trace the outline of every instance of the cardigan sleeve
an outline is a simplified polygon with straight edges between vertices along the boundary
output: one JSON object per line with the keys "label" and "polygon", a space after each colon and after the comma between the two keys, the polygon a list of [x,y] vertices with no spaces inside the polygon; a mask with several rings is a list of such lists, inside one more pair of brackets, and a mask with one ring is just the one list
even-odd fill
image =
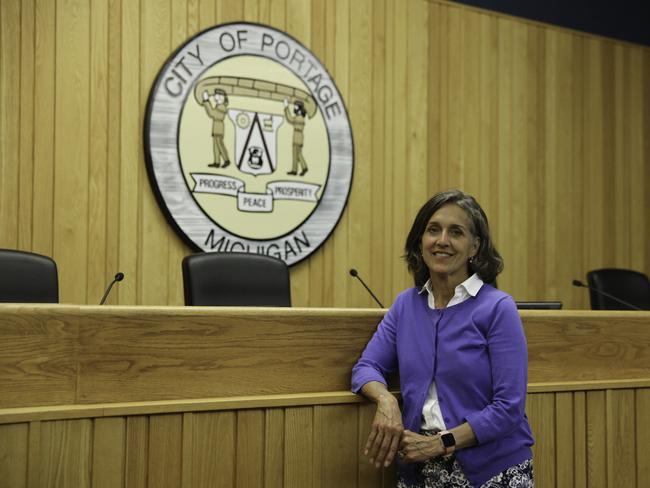
{"label": "cardigan sleeve", "polygon": [[497,302],[494,318],[488,326],[487,339],[490,360],[493,396],[491,401],[481,410],[467,415],[466,420],[472,428],[480,444],[505,436],[524,420],[527,385],[527,345],[520,317],[513,300],[508,297]]}
{"label": "cardigan sleeve", "polygon": [[387,385],[386,377],[391,373],[395,371],[397,366],[397,351],[396,346],[397,328],[399,313],[400,301],[399,297],[387,313],[380,323],[376,331],[364,350],[361,357],[352,369],[352,391],[357,394],[365,384],[371,381],[377,381]]}

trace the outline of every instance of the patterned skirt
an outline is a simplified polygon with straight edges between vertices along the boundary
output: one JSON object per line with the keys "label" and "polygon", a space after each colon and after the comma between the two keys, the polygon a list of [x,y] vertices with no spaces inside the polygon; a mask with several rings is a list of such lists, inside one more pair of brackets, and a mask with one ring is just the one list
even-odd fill
{"label": "patterned skirt", "polygon": [[[408,484],[402,477],[398,478],[397,488],[473,488],[463,472],[454,455],[447,457],[440,457],[428,460],[421,464],[418,470],[418,478],[415,484]],[[533,469],[532,458],[517,465],[513,466],[498,474],[479,487],[481,488],[534,488]],[[433,433],[422,432],[426,435],[433,435]]]}

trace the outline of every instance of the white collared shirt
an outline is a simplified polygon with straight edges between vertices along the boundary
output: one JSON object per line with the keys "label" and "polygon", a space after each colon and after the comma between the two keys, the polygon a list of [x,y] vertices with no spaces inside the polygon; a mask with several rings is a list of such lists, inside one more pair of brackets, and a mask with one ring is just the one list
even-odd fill
{"label": "white collared shirt", "polygon": [[[435,381],[432,381],[423,407],[421,428],[424,430],[446,430],[446,426],[440,408]],[[459,304],[476,295],[484,284],[477,274],[473,274],[455,288],[454,295],[448,303],[447,307]],[[428,304],[431,309],[435,309],[435,301],[429,279],[421,289],[419,293],[428,292]]]}

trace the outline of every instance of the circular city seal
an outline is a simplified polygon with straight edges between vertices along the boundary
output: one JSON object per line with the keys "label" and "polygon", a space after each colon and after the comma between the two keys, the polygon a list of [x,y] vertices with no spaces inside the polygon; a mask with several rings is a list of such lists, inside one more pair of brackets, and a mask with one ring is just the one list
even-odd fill
{"label": "circular city seal", "polygon": [[206,251],[259,253],[277,257],[292,265],[306,258],[324,242],[336,226],[346,205],[352,182],[354,152],[350,122],[341,95],[327,70],[311,52],[290,36],[269,26],[249,23],[232,23],[213,27],[188,40],[167,61],[158,75],[149,96],[145,120],[144,136],[148,175],[159,205],[170,223],[184,240],[196,249]]}

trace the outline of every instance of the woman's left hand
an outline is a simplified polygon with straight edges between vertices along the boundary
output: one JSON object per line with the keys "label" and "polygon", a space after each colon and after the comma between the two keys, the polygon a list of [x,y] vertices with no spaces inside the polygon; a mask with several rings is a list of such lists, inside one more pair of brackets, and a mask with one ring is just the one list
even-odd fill
{"label": "woman's left hand", "polygon": [[402,461],[406,463],[423,462],[428,459],[439,457],[444,453],[444,449],[438,436],[425,436],[408,430],[404,430],[399,446],[398,455]]}

